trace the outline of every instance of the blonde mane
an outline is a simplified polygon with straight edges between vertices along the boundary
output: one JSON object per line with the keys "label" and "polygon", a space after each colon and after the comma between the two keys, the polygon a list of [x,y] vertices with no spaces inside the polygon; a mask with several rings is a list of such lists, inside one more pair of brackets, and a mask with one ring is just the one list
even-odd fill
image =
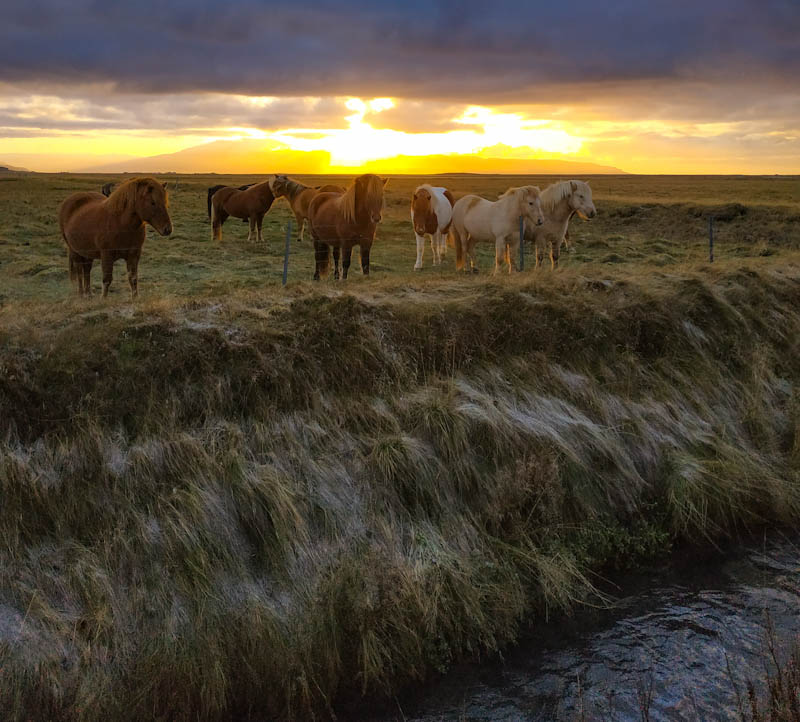
{"label": "blonde mane", "polygon": [[366,187],[363,191],[362,202],[362,206],[370,207],[375,202],[382,200],[384,184],[379,176],[371,174],[366,174],[357,177],[342,195],[340,199],[340,208],[345,221],[349,223],[354,223],[357,221],[356,216],[356,189],[360,181],[366,183]]}
{"label": "blonde mane", "polygon": [[570,197],[575,192],[572,188],[572,182],[580,186],[586,184],[582,181],[573,180],[575,181],[563,181],[552,184],[543,190],[540,196],[542,209],[546,212],[550,212],[563,200]]}

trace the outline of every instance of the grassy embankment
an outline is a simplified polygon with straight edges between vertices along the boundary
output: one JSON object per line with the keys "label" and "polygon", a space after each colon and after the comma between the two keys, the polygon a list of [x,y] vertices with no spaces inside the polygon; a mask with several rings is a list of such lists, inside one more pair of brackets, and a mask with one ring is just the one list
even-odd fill
{"label": "grassy embankment", "polygon": [[[640,178],[639,190],[596,190],[601,216],[596,224],[575,226],[579,245],[558,273],[523,274],[514,278],[456,277],[450,266],[412,276],[413,242],[407,241],[402,193],[388,198],[383,265],[373,277],[345,284],[296,282],[281,291],[273,258],[239,240],[213,247],[196,208],[173,202],[176,230],[186,214],[187,237],[145,246],[140,302],[129,304],[121,275],[109,302],[71,300],[50,210],[37,205],[2,231],[0,348],[0,706],[14,717],[214,718],[328,715],[346,694],[384,694],[466,655],[495,649],[513,640],[521,625],[592,595],[592,572],[665,553],[675,543],[708,546],[740,531],[799,518],[800,262],[797,204],[768,202],[769,181],[758,187],[765,197],[752,206],[727,191],[713,198],[652,201],[678,192]],[[719,233],[721,263],[703,266],[702,206],[731,210]],[[55,201],[58,178],[24,180]],[[198,247],[204,268],[183,267]],[[200,197],[203,179],[185,193]],[[492,180],[459,178],[464,185]]]}

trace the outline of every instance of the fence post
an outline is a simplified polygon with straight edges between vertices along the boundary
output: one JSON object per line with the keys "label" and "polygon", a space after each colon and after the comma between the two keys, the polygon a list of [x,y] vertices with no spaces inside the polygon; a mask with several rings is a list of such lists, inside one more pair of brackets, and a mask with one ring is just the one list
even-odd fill
{"label": "fence post", "polygon": [[524,270],[524,219],[521,214],[519,217],[519,228],[520,248],[519,252],[520,258],[520,271]]}
{"label": "fence post", "polygon": [[713,243],[713,223],[714,219],[713,215],[709,215],[709,262],[714,262]]}
{"label": "fence post", "polygon": [[283,272],[282,284],[284,287],[287,283],[289,258],[292,230],[292,222],[290,218],[287,225],[286,238]]}

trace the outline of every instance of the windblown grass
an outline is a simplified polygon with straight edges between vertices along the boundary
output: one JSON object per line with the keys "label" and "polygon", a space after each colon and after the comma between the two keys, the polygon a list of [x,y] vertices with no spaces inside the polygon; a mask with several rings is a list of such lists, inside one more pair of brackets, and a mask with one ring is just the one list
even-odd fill
{"label": "windblown grass", "polygon": [[[709,268],[684,261],[668,273],[656,265],[573,261],[561,272],[496,279],[452,277],[444,272],[381,276],[345,284],[293,284],[287,291],[246,283],[222,293],[213,284],[188,295],[186,278],[169,279],[171,265],[153,253],[153,284],[133,306],[119,293],[107,303],[66,298],[66,280],[40,282],[42,301],[34,301],[12,283],[0,311],[0,702],[11,718],[327,718],[351,696],[387,694],[462,657],[499,649],[513,640],[523,624],[592,596],[592,573],[667,552],[673,543],[709,545],[765,524],[796,522],[800,508],[797,383],[800,378],[800,267],[790,247],[797,230],[783,229],[789,243],[776,256],[728,260]],[[221,255],[214,260],[224,278],[236,274]],[[679,255],[665,230],[661,246]],[[9,279],[19,258],[0,268]]]}

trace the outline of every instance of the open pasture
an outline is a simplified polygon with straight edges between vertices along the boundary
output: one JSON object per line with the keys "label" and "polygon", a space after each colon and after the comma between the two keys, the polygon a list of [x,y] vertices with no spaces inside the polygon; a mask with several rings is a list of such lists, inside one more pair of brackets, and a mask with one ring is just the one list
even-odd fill
{"label": "open pasture", "polygon": [[[718,260],[752,258],[789,253],[800,247],[800,179],[793,177],[635,176],[598,176],[590,179],[599,216],[588,223],[575,218],[569,226],[574,247],[562,254],[561,266],[570,269],[613,264],[632,273],[649,266],[675,270],[707,261],[707,212],[715,213],[715,252]],[[206,207],[206,188],[221,183],[237,186],[265,179],[274,169],[265,169],[264,176],[160,175],[168,184],[174,231],[170,238],[160,238],[149,228],[139,272],[141,294],[146,298],[214,296],[238,289],[253,290],[281,284],[286,226],[292,216],[285,200],[278,198],[264,220],[264,243],[247,242],[247,225],[233,218],[226,223],[223,242],[212,242]],[[127,176],[54,174],[9,174],[0,176],[0,304],[21,301],[63,301],[73,294],[68,278],[66,253],[57,226],[57,205],[73,191],[98,190],[107,180],[119,181]],[[476,193],[493,200],[508,187],[531,183],[543,188],[561,178],[542,176],[505,176],[457,175],[428,177],[392,176],[385,191],[385,209],[372,252],[372,277],[365,280],[357,269],[346,282],[354,290],[361,283],[450,281],[456,277],[454,251],[450,248],[442,267],[432,268],[429,243],[422,271],[414,272],[415,242],[408,214],[412,190],[423,181],[445,186],[457,194]],[[289,283],[312,283],[314,250],[307,229],[305,243],[291,242]],[[123,262],[117,262],[111,296],[126,299],[129,295]],[[494,248],[488,244],[478,244],[479,264],[484,277],[494,268]],[[351,182],[347,176],[297,176],[297,180],[309,185]],[[100,291],[100,270],[97,262],[93,274],[93,290]],[[528,243],[525,273],[531,273],[534,255]]]}

